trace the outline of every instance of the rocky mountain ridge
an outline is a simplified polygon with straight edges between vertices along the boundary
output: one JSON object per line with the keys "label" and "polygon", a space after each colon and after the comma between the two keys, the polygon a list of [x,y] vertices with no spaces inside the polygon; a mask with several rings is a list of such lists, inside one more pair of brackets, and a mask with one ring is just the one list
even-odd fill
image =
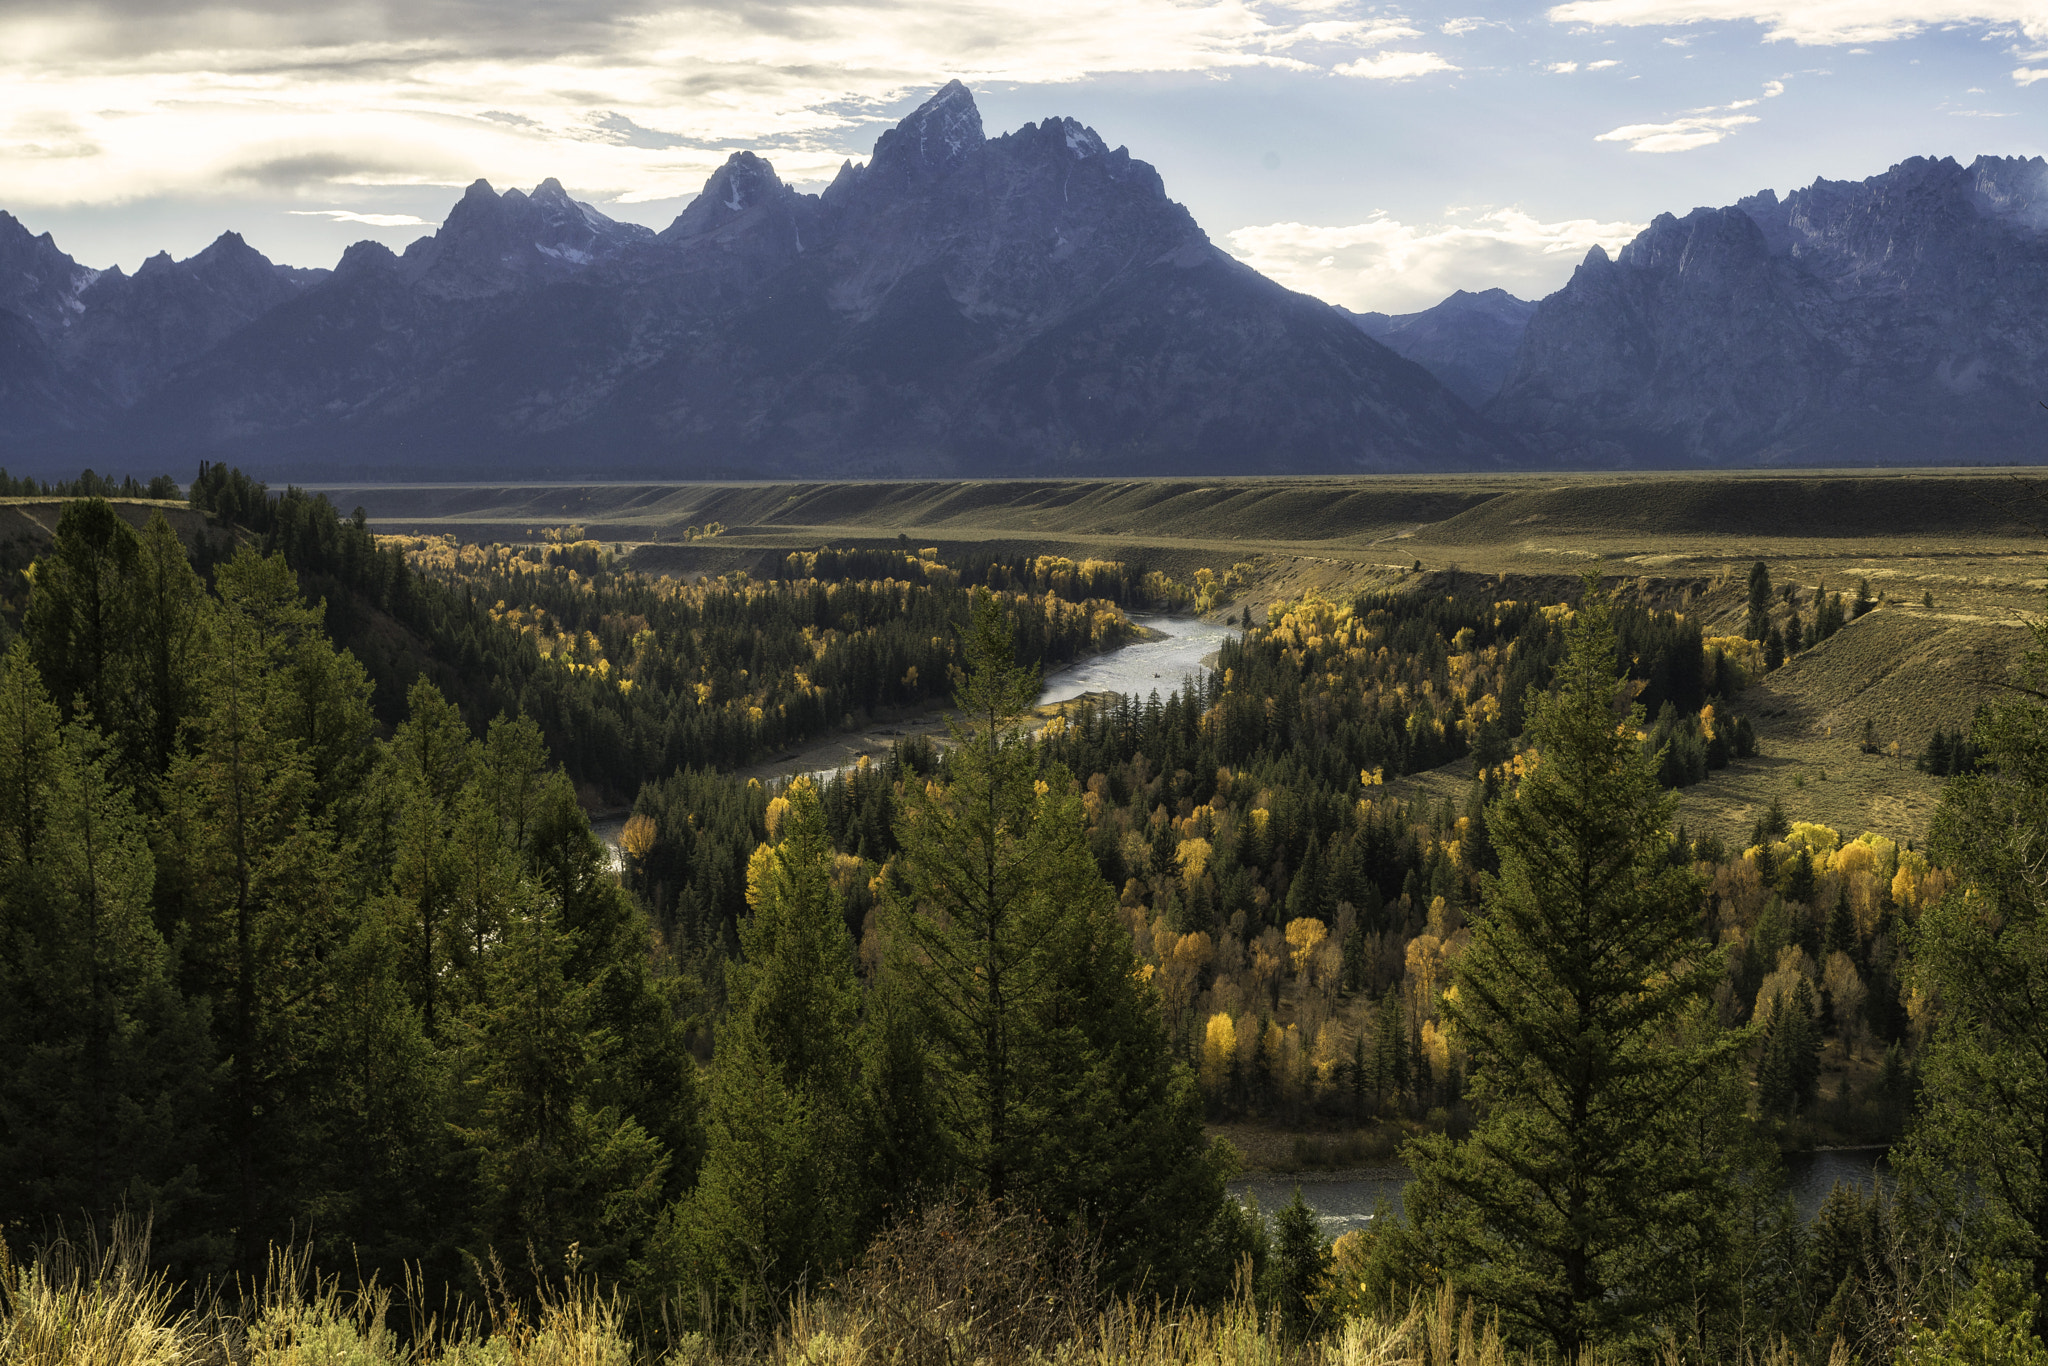
{"label": "rocky mountain ridge", "polygon": [[1053,118],[990,139],[967,87],[953,81],[879,140],[865,164],[848,164],[820,195],[796,192],[756,153],[736,152],[662,233],[614,222],[547,181],[529,194],[471,185],[438,231],[398,253],[365,241],[317,278],[270,265],[234,239],[166,269],[207,285],[176,296],[196,321],[178,326],[201,341],[165,370],[147,315],[107,308],[48,240],[0,241],[0,271],[19,254],[37,283],[1,291],[0,428],[13,450],[60,465],[93,456],[174,468],[198,458],[234,459],[282,474],[655,476],[1278,472],[1490,466],[1515,458],[1514,446],[1426,372],[1365,336],[1328,305],[1282,288],[1215,248],[1147,164],[1071,119]]}
{"label": "rocky mountain ridge", "polygon": [[613,221],[548,179],[529,192],[470,185],[438,230],[399,252],[362,241],[329,272],[277,266],[230,232],[185,262],[154,256],[132,275],[89,269],[0,212],[0,461],[20,469],[181,468],[201,458],[238,460],[282,477],[648,478],[1218,474],[1548,467],[1986,463],[2048,456],[2037,396],[2048,360],[2048,165],[2041,158],[1911,159],[1863,182],[1831,181],[1656,220],[1616,255],[1593,248],[1565,288],[1534,304],[1498,290],[1456,294],[1417,314],[1352,314],[1282,288],[1216,248],[1149,166],[1072,119],[1055,117],[989,138],[968,89],[951,82],[814,195],[795,190],[757,153],[735,152],[664,231]]}
{"label": "rocky mountain ridge", "polygon": [[1504,384],[1483,412],[1522,435],[1546,463],[1565,465],[1984,463],[2045,458],[2048,439],[2037,400],[2048,378],[2048,164],[2041,158],[1979,158],[1967,168],[1950,159],[1912,158],[1862,182],[1820,180],[1781,199],[1769,190],[1727,207],[1659,217],[1613,259],[1596,245],[1563,289],[1540,302],[1528,325]]}

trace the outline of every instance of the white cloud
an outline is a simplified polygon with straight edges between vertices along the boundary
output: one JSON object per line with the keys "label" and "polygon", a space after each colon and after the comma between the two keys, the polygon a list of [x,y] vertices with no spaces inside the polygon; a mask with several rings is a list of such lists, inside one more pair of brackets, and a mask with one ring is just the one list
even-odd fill
{"label": "white cloud", "polygon": [[1613,68],[1622,64],[1618,59],[1604,59],[1589,63],[1586,69],[1591,72]]}
{"label": "white cloud", "polygon": [[1334,70],[1337,74],[1368,79],[1402,80],[1442,71],[1456,71],[1460,69],[1434,52],[1387,51],[1336,66]]}
{"label": "white cloud", "polygon": [[1660,124],[1636,124],[1623,126],[1597,136],[1595,140],[1605,142],[1629,142],[1631,151],[1658,153],[1686,151],[1720,142],[1738,127],[1759,122],[1757,116],[1736,115],[1686,117]]}
{"label": "white cloud", "polygon": [[1578,70],[1579,64],[1575,61],[1562,61],[1549,64],[1545,70],[1553,74],[1570,74]]}
{"label": "white cloud", "polygon": [[1629,142],[1631,151],[1658,153],[1681,152],[1720,142],[1741,126],[1759,122],[1758,116],[1736,113],[1783,94],[1786,85],[1780,79],[1764,82],[1761,97],[1735,100],[1727,105],[1687,111],[1685,116],[1668,122],[1626,125],[1596,136],[1595,142]]}
{"label": "white cloud", "polygon": [[[162,194],[206,195],[249,184],[300,203],[334,203],[336,185],[461,185],[482,174],[501,185],[557,176],[582,196],[648,199],[692,194],[736,146],[761,149],[788,180],[828,179],[843,158],[867,154],[877,117],[955,75],[973,84],[1060,84],[1102,75],[1274,69],[1312,74],[1347,56],[1346,74],[1390,80],[1456,68],[1434,53],[1373,50],[1421,34],[1392,15],[1363,20],[1336,0],[1135,0],[1107,7],[1094,0],[765,0],[740,6],[715,0],[410,0],[310,6],[299,0],[9,0],[0,7],[0,166],[11,208],[115,203]],[[1306,43],[1339,49],[1314,63],[1292,54]]]}
{"label": "white cloud", "polygon": [[1490,24],[1490,21],[1474,17],[1459,17],[1444,22],[1440,28],[1441,33],[1452,36],[1459,36]]}
{"label": "white cloud", "polygon": [[1880,42],[1910,37],[1932,28],[2009,24],[2036,38],[2048,35],[2048,7],[2039,0],[1572,0],[1549,9],[1547,17],[1556,22],[1595,26],[1670,26],[1722,21],[1752,21],[1765,27],[1767,40],[1809,45]]}
{"label": "white cloud", "polygon": [[1403,24],[1332,20],[1309,22],[1285,31],[1267,45],[1275,50],[1307,43],[1341,44],[1353,46],[1374,46],[1388,42],[1424,36],[1421,31]]}
{"label": "white cloud", "polygon": [[2033,68],[2022,66],[2012,71],[2012,77],[2017,84],[2023,87],[2028,86],[2038,81],[2048,80],[2048,68]]}
{"label": "white cloud", "polygon": [[1585,252],[1596,243],[1614,252],[1642,230],[1642,224],[1586,220],[1542,222],[1517,207],[1485,211],[1468,223],[1406,224],[1380,214],[1361,224],[1332,227],[1283,222],[1241,228],[1227,234],[1228,249],[1241,260],[1287,286],[1360,311],[1408,312],[1428,307],[1458,288],[1481,289],[1496,285],[1524,297],[1539,297],[1559,287]]}
{"label": "white cloud", "polygon": [[436,226],[427,220],[408,214],[367,214],[340,209],[286,211],[293,216],[325,217],[337,222],[353,223],[381,227],[418,226]]}

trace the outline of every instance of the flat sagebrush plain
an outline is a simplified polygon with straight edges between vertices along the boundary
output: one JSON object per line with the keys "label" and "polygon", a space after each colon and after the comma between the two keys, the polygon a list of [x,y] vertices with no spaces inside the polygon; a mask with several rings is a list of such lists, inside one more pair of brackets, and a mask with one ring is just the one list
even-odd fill
{"label": "flat sagebrush plain", "polygon": [[[1124,559],[1188,579],[1196,569],[1251,563],[1250,587],[1217,610],[1232,616],[1314,591],[1329,596],[1371,589],[1561,600],[1593,566],[1631,597],[1697,614],[1709,635],[1742,631],[1750,566],[1762,559],[1807,622],[1818,591],[1852,598],[1863,581],[1879,606],[1743,694],[1739,706],[1755,722],[1764,752],[1684,792],[1680,817],[1690,831],[1737,839],[1774,798],[1795,818],[1921,841],[1940,785],[1913,765],[1933,731],[1963,729],[2026,644],[2025,622],[2048,609],[2048,480],[2020,470],[1911,470],[1244,479],[692,484],[340,485],[325,489],[343,509],[361,506],[379,532],[451,535],[462,541],[528,542],[561,527],[629,550],[633,566],[682,578],[733,572],[772,573],[789,550],[913,540],[950,556],[979,552]],[[1410,781],[1423,791],[1461,791],[1467,775],[1457,766]]]}

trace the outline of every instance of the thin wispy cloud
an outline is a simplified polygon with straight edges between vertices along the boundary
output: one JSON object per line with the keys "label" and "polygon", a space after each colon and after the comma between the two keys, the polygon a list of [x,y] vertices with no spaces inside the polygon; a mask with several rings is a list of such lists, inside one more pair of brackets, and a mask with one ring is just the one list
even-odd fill
{"label": "thin wispy cloud", "polygon": [[1758,116],[1740,112],[1782,94],[1785,88],[1781,80],[1766,81],[1761,97],[1735,100],[1726,105],[1688,111],[1681,117],[1662,122],[1648,122],[1625,125],[1596,136],[1595,142],[1627,142],[1631,151],[1650,153],[1682,152],[1718,143],[1740,128],[1761,122]]}
{"label": "thin wispy cloud", "polygon": [[1647,27],[1742,21],[1763,25],[1766,39],[1808,45],[1884,42],[1913,37],[1931,30],[1975,26],[2009,25],[2034,37],[2048,36],[2048,8],[2038,0],[1570,0],[1547,11],[1553,22],[1603,26]]}
{"label": "thin wispy cloud", "polygon": [[352,223],[375,227],[434,226],[429,221],[410,214],[389,214],[363,213],[341,209],[324,209],[320,210],[288,210],[289,215],[305,217],[323,217],[335,222]]}
{"label": "thin wispy cloud", "polygon": [[1595,140],[1601,142],[1627,142],[1631,151],[1654,153],[1682,152],[1720,142],[1736,129],[1759,122],[1757,116],[1737,114],[1688,116],[1661,123],[1647,123],[1626,125],[1598,135]]}
{"label": "thin wispy cloud", "polygon": [[1453,72],[1460,69],[1433,51],[1388,51],[1336,66],[1334,70],[1338,75],[1379,80],[1405,80],[1440,72]]}
{"label": "thin wispy cloud", "polygon": [[553,174],[589,193],[657,197],[691,194],[733,145],[764,146],[789,179],[826,178],[844,157],[864,153],[877,117],[953,75],[981,84],[1059,85],[1107,76],[1268,70],[1398,81],[1457,69],[1447,56],[1384,47],[1421,36],[1422,29],[1384,12],[1369,16],[1330,0],[1273,5],[1244,0],[1133,0],[1107,8],[1091,0],[880,0],[832,5],[671,3],[427,0],[325,9],[277,0],[245,0],[235,9],[140,0],[86,6],[27,0],[0,17],[0,158],[15,205],[108,202],[243,183],[329,199],[334,186],[460,185],[479,175],[524,184]]}

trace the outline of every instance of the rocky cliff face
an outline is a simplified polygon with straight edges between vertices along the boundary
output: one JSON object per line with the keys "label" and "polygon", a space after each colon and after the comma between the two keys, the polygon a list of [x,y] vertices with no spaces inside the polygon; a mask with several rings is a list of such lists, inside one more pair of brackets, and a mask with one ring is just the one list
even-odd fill
{"label": "rocky cliff face", "polygon": [[[1512,457],[1512,446],[1425,371],[1363,335],[1328,305],[1277,286],[1215,248],[1149,167],[1072,120],[1055,118],[989,139],[969,91],[955,81],[881,138],[865,165],[848,164],[820,196],[796,192],[753,152],[736,153],[663,233],[613,223],[547,181],[530,194],[472,186],[438,232],[398,254],[359,243],[325,279],[283,281],[272,298],[171,370],[78,344],[56,354],[111,394],[112,416],[62,449],[75,456],[100,441],[132,462],[230,458],[285,472],[716,476],[1281,471],[1473,467]],[[244,262],[217,294],[254,302],[261,275]],[[223,261],[194,273],[227,280],[236,253],[216,243]],[[32,396],[40,371],[0,369]]]}
{"label": "rocky cliff face", "polygon": [[2037,404],[2048,356],[2048,165],[2041,159],[1980,158],[1972,164],[1914,158],[1864,182],[1819,181],[1780,200],[1768,191],[1725,208],[1661,216],[1613,260],[1596,246],[1564,289],[1540,303],[1489,416],[1521,431],[1547,458],[1564,464],[1943,463],[2040,459],[2048,447],[2048,426]]}
{"label": "rocky cliff face", "polygon": [[1363,332],[1424,367],[1462,399],[1476,408],[1490,400],[1499,390],[1510,369],[1535,305],[1496,287],[1477,293],[1459,290],[1428,310],[1402,315],[1345,312]]}

